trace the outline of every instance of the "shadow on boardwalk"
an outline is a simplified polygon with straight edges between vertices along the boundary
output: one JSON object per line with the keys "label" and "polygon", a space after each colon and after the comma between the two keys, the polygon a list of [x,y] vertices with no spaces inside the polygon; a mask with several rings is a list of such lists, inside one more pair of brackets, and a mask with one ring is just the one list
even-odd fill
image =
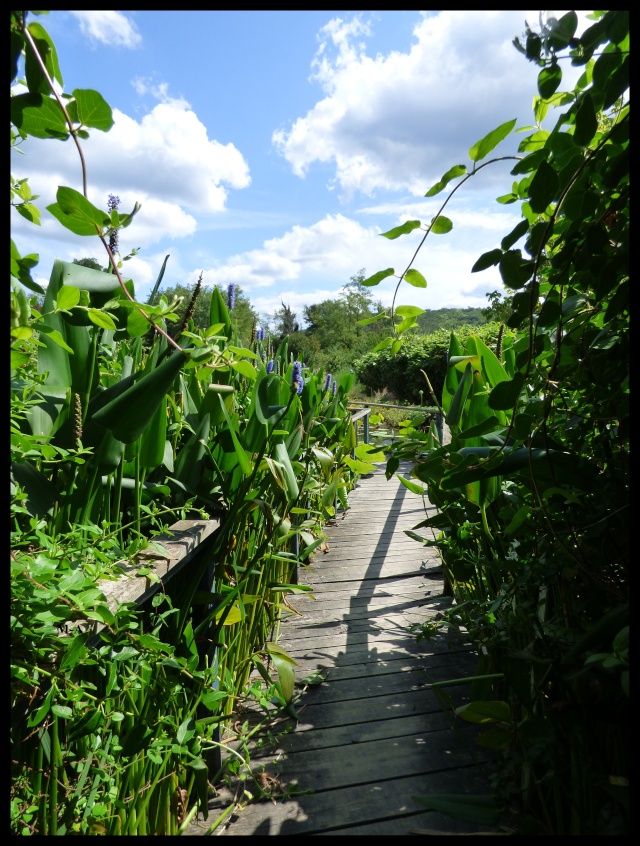
{"label": "shadow on boardwalk", "polygon": [[[296,676],[299,680],[320,669],[324,682],[305,688],[297,705],[298,722],[283,718],[270,729],[276,740],[275,748],[252,750],[251,759],[266,790],[289,791],[289,798],[248,804],[216,834],[226,835],[349,834],[405,834],[427,830],[454,833],[482,830],[451,817],[425,810],[414,797],[438,793],[487,793],[490,765],[487,754],[473,742],[473,729],[453,717],[453,708],[468,699],[468,684],[434,688],[433,683],[473,675],[476,659],[467,642],[442,634],[418,644],[409,626],[435,617],[450,600],[441,596],[442,580],[435,550],[422,547],[403,533],[425,517],[421,501],[395,479],[387,482],[382,470],[362,479],[350,498],[350,511],[327,530],[330,550],[301,575],[301,580],[312,586],[315,601],[306,596],[294,604],[302,616],[292,615],[282,624],[279,642],[297,662]],[[232,798],[224,789],[212,802],[207,828]]]}

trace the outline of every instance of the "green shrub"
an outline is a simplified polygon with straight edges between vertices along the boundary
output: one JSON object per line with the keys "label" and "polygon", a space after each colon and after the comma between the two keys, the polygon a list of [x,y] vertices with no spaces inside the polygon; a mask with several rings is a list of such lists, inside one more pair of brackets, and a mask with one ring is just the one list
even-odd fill
{"label": "green shrub", "polygon": [[[406,338],[399,353],[394,356],[389,348],[376,352],[369,353],[354,361],[354,370],[359,381],[370,391],[390,390],[398,400],[416,404],[421,403],[420,390],[424,392],[424,400],[428,405],[432,401],[428,394],[428,390],[422,370],[427,374],[437,398],[441,397],[446,372],[448,351],[451,333],[447,330],[440,330],[429,335],[413,335]],[[479,336],[488,346],[495,350],[500,324],[496,323],[489,323],[483,326],[464,326],[457,330],[456,335],[464,340],[471,335]]]}

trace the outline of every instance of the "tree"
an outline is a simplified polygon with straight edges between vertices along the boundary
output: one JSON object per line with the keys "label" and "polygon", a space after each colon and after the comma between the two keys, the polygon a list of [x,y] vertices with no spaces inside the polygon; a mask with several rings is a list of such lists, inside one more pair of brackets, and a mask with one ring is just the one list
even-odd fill
{"label": "tree", "polygon": [[290,306],[281,301],[283,307],[277,310],[274,316],[275,324],[275,330],[278,337],[280,343],[287,335],[290,336],[300,331],[300,326],[296,319],[297,315],[291,310]]}
{"label": "tree", "polygon": [[78,265],[97,270],[102,271],[106,269],[99,264],[99,262],[94,258],[85,257],[80,259],[74,259],[71,263]]}
{"label": "tree", "polygon": [[[250,343],[253,326],[258,322],[258,315],[239,285],[235,285],[235,305],[230,312],[231,322],[238,335],[238,339],[243,346]],[[196,286],[176,285],[169,287],[158,290],[158,296],[163,295],[170,301],[176,297],[181,299],[175,310],[179,317],[181,322],[193,296]],[[192,318],[195,328],[205,330],[210,326],[210,308],[212,293],[211,289],[202,288],[197,298]],[[180,326],[178,322],[169,328]],[[226,300],[226,291],[222,291],[223,296]]]}

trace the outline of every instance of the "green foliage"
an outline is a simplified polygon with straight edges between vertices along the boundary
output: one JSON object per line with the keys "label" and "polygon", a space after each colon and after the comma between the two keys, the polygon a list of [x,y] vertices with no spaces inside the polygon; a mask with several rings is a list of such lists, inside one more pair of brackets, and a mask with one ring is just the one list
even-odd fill
{"label": "green foliage", "polygon": [[[240,286],[235,285],[235,303],[230,315],[232,328],[237,332],[237,337],[241,346],[250,346],[252,332],[258,320],[258,315]],[[168,324],[169,331],[173,334],[183,323],[196,289],[196,284],[192,287],[176,284],[176,285],[158,288],[157,297],[164,296],[169,303],[178,300],[174,310],[179,319]],[[201,288],[198,293],[190,315],[194,329],[205,330],[211,325],[210,317],[212,290]],[[226,291],[223,296],[226,300]]]}
{"label": "green foliage", "polygon": [[[439,509],[413,528],[433,531],[456,604],[443,618],[443,626],[464,627],[480,648],[477,674],[472,681],[473,701],[459,710],[459,717],[490,725],[477,742],[497,753],[500,765],[494,784],[498,805],[522,809],[509,820],[514,832],[563,835],[628,834],[630,773],[628,635],[629,605],[629,121],[629,12],[599,11],[590,16],[595,22],[578,38],[576,12],[570,12],[513,42],[540,70],[533,105],[536,123],[521,140],[511,190],[497,201],[519,203],[523,218],[496,248],[477,259],[473,272],[497,265],[510,296],[491,295],[487,317],[498,317],[511,331],[501,332],[494,349],[478,331],[450,333],[439,402],[450,431],[451,442],[443,446],[433,432],[415,432],[394,447],[386,469],[389,476],[401,459],[413,459],[412,477],[427,486],[429,501]],[[498,159],[476,166],[515,125],[510,120],[470,148],[471,170],[456,164],[428,193],[432,196],[460,177],[445,203],[470,178]],[[574,89],[562,93],[562,58],[586,69]],[[427,806],[460,813],[457,797],[426,797]],[[562,110],[552,130],[541,129],[541,121],[554,107]],[[385,271],[372,277],[376,285],[390,274]],[[427,545],[434,541],[409,532]]]}
{"label": "green foliage", "polygon": [[[422,372],[426,373],[437,397],[441,396],[447,368],[450,334],[448,330],[442,329],[425,336],[413,335],[405,340],[400,351],[394,354],[392,348],[388,347],[377,352],[370,352],[353,361],[354,370],[360,383],[371,392],[389,390],[399,401],[420,404],[420,391],[427,397],[427,403],[431,404],[427,383]],[[499,324],[493,323],[481,326],[464,326],[458,329],[458,336],[464,338],[475,333],[490,345],[496,346],[500,329]]]}
{"label": "green foliage", "polygon": [[[346,406],[354,376],[347,374],[330,390],[324,372],[312,372],[299,363],[300,379],[292,386],[292,365],[286,341],[274,352],[253,333],[255,314],[237,289],[233,308],[216,287],[196,312],[201,279],[182,301],[180,288],[160,290],[168,255],[147,304],[136,301],[134,280],[123,279],[110,243],[133,216],[99,210],[74,188],[60,187],[49,213],[78,237],[98,236],[108,256],[108,273],[95,260],[55,261],[46,293],[28,276],[38,257],[11,252],[11,759],[12,763],[11,832],[26,834],[178,835],[188,812],[208,814],[208,753],[221,746],[214,729],[233,715],[263,654],[276,664],[278,682],[266,682],[285,707],[293,709],[293,673],[287,654],[271,641],[285,594],[306,589],[296,584],[298,567],[322,541],[322,526],[346,500],[359,470],[352,463],[353,427]],[[49,138],[86,137],[85,126],[108,131],[111,111],[97,93],[75,90],[71,99],[58,98],[49,79],[63,84],[54,47],[45,29],[11,12],[12,82],[24,47],[28,94],[12,98],[12,143],[29,134]],[[159,577],[135,557],[177,520],[219,516],[222,523],[209,549],[143,609],[107,601],[104,583],[132,570],[152,581]],[[11,205],[37,223],[26,180],[12,185]],[[40,306],[24,289],[45,295]],[[267,373],[267,355],[275,372]]]}

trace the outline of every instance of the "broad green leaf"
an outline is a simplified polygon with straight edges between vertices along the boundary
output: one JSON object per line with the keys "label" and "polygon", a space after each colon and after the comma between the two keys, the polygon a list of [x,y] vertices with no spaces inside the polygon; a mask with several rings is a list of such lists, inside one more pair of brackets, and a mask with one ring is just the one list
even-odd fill
{"label": "broad green leaf", "polygon": [[88,223],[93,223],[99,227],[108,226],[110,223],[109,217],[107,213],[96,207],[79,192],[72,188],[61,186],[57,189],[56,198],[59,206],[63,213],[80,219]]}
{"label": "broad green leaf", "polygon": [[195,720],[191,717],[186,718],[177,729],[176,738],[178,744],[181,745],[192,738],[195,732]]}
{"label": "broad green leaf", "polygon": [[445,814],[459,820],[474,824],[490,827],[498,824],[501,815],[493,795],[443,794],[433,794],[428,796],[413,796],[413,801],[430,810]]}
{"label": "broad green leaf", "polygon": [[453,224],[451,220],[443,215],[438,215],[431,225],[430,230],[433,234],[445,234],[451,231],[453,227]]}
{"label": "broad green leaf", "polygon": [[[64,85],[56,49],[51,38],[43,26],[33,20],[27,28],[36,46],[37,51],[45,66],[50,77],[59,83],[62,89]],[[25,75],[29,91],[33,93],[50,94],[50,86],[32,50],[27,47],[25,51]]]}
{"label": "broad green leaf", "polygon": [[38,94],[26,93],[11,97],[11,120],[19,130],[35,137],[46,139],[51,138],[64,139],[69,136],[69,129],[62,111],[54,98]]}
{"label": "broad green leaf", "polygon": [[407,234],[421,226],[421,222],[417,220],[412,220],[407,222],[384,233],[381,233],[382,237],[385,237],[389,239],[395,239],[404,234]]}
{"label": "broad green leaf", "polygon": [[521,220],[509,234],[502,239],[501,244],[501,249],[506,251],[510,249],[516,242],[528,232],[529,228],[529,222],[526,220]]}
{"label": "broad green leaf", "polygon": [[31,203],[24,203],[17,206],[16,209],[20,215],[35,225],[41,225],[41,213],[37,206],[36,206]]}
{"label": "broad green leaf", "polygon": [[467,170],[465,165],[454,165],[450,170],[446,172],[444,176],[425,194],[425,197],[431,197],[436,195],[442,191],[451,180],[456,178],[465,174]]}
{"label": "broad green leaf", "polygon": [[575,119],[575,128],[573,136],[574,140],[577,145],[586,147],[593,138],[596,133],[598,126],[598,120],[591,95],[588,91],[583,97],[582,101],[577,111]]}
{"label": "broad green leaf", "polygon": [[92,323],[101,328],[111,330],[117,330],[117,326],[110,314],[95,308],[89,308],[87,314]]}
{"label": "broad green leaf", "polygon": [[151,327],[150,322],[144,317],[139,309],[132,309],[127,318],[127,330],[130,337],[135,338],[145,336]]}
{"label": "broad green leaf", "polygon": [[566,48],[575,34],[578,23],[578,18],[575,11],[569,11],[553,24],[548,39],[548,46],[554,50],[562,50]]}
{"label": "broad green leaf", "polygon": [[557,172],[553,166],[545,161],[542,161],[538,167],[529,186],[529,203],[533,211],[540,214],[544,212],[548,206],[556,197],[559,185],[559,177]]}
{"label": "broad green leaf", "polygon": [[253,467],[244,449],[238,440],[235,430],[228,413],[222,395],[218,393],[217,395],[222,412],[227,424],[228,431],[232,439],[235,453],[242,473],[247,476],[252,474]]}
{"label": "broad green leaf", "polygon": [[67,344],[59,331],[52,328],[46,324],[39,324],[38,330],[71,355],[74,355],[74,350]]}
{"label": "broad green leaf", "polygon": [[292,665],[298,666],[298,662],[288,654],[284,648],[275,642],[267,642],[265,645],[265,649],[270,656],[274,658],[277,657],[286,662]]}
{"label": "broad green leaf", "polygon": [[517,371],[511,381],[501,381],[493,387],[488,399],[489,405],[492,409],[499,410],[505,410],[513,408],[516,404],[524,383],[524,377],[522,373]]}
{"label": "broad green leaf", "polygon": [[100,228],[93,223],[87,222],[86,220],[67,214],[63,211],[58,203],[53,203],[46,207],[47,211],[61,223],[66,228],[77,235],[84,236],[93,236],[97,235]]}
{"label": "broad green leaf", "polygon": [[494,249],[486,253],[482,254],[473,266],[471,272],[478,272],[498,264],[504,254],[502,250],[498,249]]}
{"label": "broad green leaf", "polygon": [[410,269],[405,273],[404,279],[410,284],[415,287],[422,288],[427,288],[427,282],[423,275],[418,271],[414,269]]}
{"label": "broad green leaf", "polygon": [[107,132],[114,124],[111,108],[101,95],[97,91],[89,89],[74,89],[72,95],[75,99],[76,103],[78,118],[83,125],[95,128]]}
{"label": "broad green leaf", "polygon": [[451,402],[446,418],[447,425],[454,427],[459,424],[462,414],[464,406],[472,386],[472,366],[469,361],[466,366],[463,376],[459,383]]}
{"label": "broad green leaf", "polygon": [[387,348],[391,346],[393,342],[393,338],[386,338],[375,346],[372,351],[374,353]]}
{"label": "broad green leaf", "polygon": [[257,373],[255,369],[251,363],[247,361],[243,360],[239,360],[231,363],[231,367],[238,372],[247,378],[252,379],[252,380],[257,378]]}
{"label": "broad green leaf", "polygon": [[425,310],[416,306],[405,306],[401,305],[396,307],[395,312],[398,315],[402,317],[407,317],[416,316],[425,312]]}
{"label": "broad green leaf", "polygon": [[298,498],[299,494],[299,488],[295,473],[291,464],[290,458],[284,441],[280,440],[274,445],[273,452],[273,458],[282,466],[283,478],[286,488],[287,495],[289,500],[294,500]]}
{"label": "broad green leaf", "polygon": [[537,86],[541,97],[546,100],[554,94],[559,86],[562,79],[562,72],[559,64],[556,62],[549,67],[544,67],[538,75]]}
{"label": "broad green leaf", "polygon": [[152,370],[139,376],[134,382],[94,414],[93,418],[97,424],[110,430],[116,438],[124,443],[133,443],[149,424],[159,405],[186,361],[186,357],[181,351],[175,351],[164,361]]}
{"label": "broad green leaf", "polygon": [[64,310],[70,310],[76,306],[80,300],[80,290],[75,287],[64,285],[62,285],[55,299],[56,308]]}
{"label": "broad green leaf", "polygon": [[503,139],[507,137],[516,125],[517,119],[506,122],[490,132],[483,138],[471,147],[469,151],[469,157],[474,162],[482,161]]}
{"label": "broad green leaf", "polygon": [[[405,478],[398,473],[396,473],[396,476],[401,483],[410,491],[415,494],[423,496],[427,495],[427,489],[420,485]],[[406,529],[404,533],[407,533]]]}
{"label": "broad green leaf", "polygon": [[507,288],[516,289],[522,288],[531,277],[534,267],[534,261],[523,259],[520,250],[510,250],[502,255],[499,265],[500,274],[504,284]]}
{"label": "broad green leaf", "polygon": [[396,333],[401,334],[407,331],[412,328],[418,328],[416,317],[412,316],[404,318],[400,323],[398,323],[395,328]]}
{"label": "broad green leaf", "polygon": [[395,274],[395,270],[392,268],[387,268],[386,270],[380,271],[376,273],[364,280],[360,283],[365,286],[370,287],[374,286],[378,284],[384,279]]}
{"label": "broad green leaf", "polygon": [[466,721],[478,724],[483,724],[489,722],[502,722],[507,723],[511,722],[511,710],[508,702],[496,700],[498,701],[472,701],[455,709],[456,714]]}

